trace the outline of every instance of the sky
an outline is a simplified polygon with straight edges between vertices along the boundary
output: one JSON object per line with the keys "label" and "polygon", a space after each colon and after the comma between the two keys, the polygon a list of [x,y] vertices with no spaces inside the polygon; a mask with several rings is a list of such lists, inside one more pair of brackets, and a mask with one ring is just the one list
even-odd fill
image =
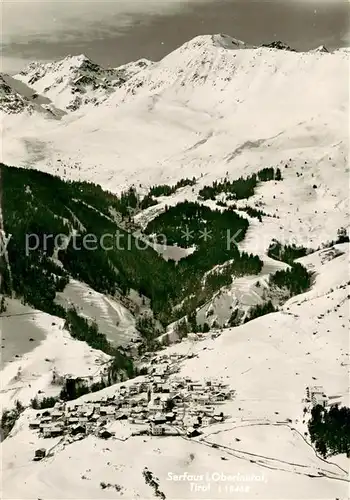
{"label": "sky", "polygon": [[[175,0],[37,0],[2,0],[0,9],[1,21],[2,71],[12,72],[33,59],[49,60],[63,57],[69,54],[89,51],[103,63],[120,64],[128,61],[127,57],[143,57],[142,45],[148,45],[148,56],[158,57],[164,55],[156,46],[164,43],[163,38],[167,38],[166,47],[170,50],[187,40],[180,37],[181,33],[190,38],[202,30],[198,26],[199,18],[203,16],[201,23],[207,27],[208,33],[215,31],[226,32],[232,27],[230,35],[237,36],[233,23],[237,19],[239,33],[255,38],[245,26],[255,22],[259,23],[260,11],[271,12],[271,26],[269,26],[268,17],[264,18],[266,36],[273,37],[274,25],[281,24],[276,15],[280,5],[284,6],[281,17],[289,18],[286,6],[294,11],[294,23],[299,24],[295,13],[306,8],[310,11],[330,8],[334,10],[337,5],[346,4],[343,0]],[[130,37],[122,41],[121,52],[113,61],[110,48],[116,46],[116,37]],[[158,24],[153,26],[154,20],[159,18],[164,19],[166,29]],[[334,31],[344,31],[344,27],[339,28],[339,18],[334,24]],[[144,33],[144,25],[152,26],[148,31]],[[253,30],[261,32],[261,27],[254,26]],[[348,31],[341,36],[348,39]],[[232,24],[228,21],[232,12]],[[244,40],[248,42],[256,43],[254,40]],[[109,56],[103,55],[103,49]]]}
{"label": "sky", "polygon": [[[74,37],[78,36],[89,37],[89,30],[93,30],[102,34],[116,27],[122,27],[129,24],[134,16],[138,14],[147,14],[162,13],[176,10],[190,2],[195,2],[199,0],[143,0],[139,1],[109,0],[2,0],[2,31],[3,43],[10,43],[29,36],[47,41],[47,39],[54,39],[58,40],[62,31]],[[25,22],[22,21],[25,15]]]}

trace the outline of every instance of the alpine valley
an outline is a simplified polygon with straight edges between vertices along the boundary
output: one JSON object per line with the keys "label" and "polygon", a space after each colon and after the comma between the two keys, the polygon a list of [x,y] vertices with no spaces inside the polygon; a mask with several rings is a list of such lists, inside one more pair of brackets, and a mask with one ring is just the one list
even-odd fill
{"label": "alpine valley", "polygon": [[232,499],[345,499],[349,490],[350,425],[349,390],[349,142],[349,49],[328,52],[325,47],[298,53],[279,41],[255,48],[224,34],[195,37],[156,63],[144,59],[116,68],[103,68],[83,55],[48,63],[34,62],[17,75],[0,75],[0,103],[2,143],[0,170],[0,274],[2,497],[8,499]]}

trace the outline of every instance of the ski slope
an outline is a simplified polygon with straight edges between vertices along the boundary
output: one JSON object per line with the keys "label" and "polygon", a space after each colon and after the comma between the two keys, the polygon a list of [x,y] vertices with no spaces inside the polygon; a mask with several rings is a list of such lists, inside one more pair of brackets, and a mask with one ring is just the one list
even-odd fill
{"label": "ski slope", "polygon": [[[17,357],[12,357],[1,369],[1,380],[0,403],[1,409],[12,408],[17,400],[25,405],[29,405],[31,400],[38,395],[40,400],[45,396],[58,396],[62,388],[62,381],[66,376],[77,377],[92,377],[93,381],[100,380],[100,374],[104,372],[106,364],[111,357],[102,352],[91,348],[84,342],[73,339],[64,327],[64,321],[59,318],[31,309],[28,316],[28,307],[25,315],[18,314],[10,317],[0,317],[0,331],[2,337],[16,334]],[[35,333],[38,341],[34,343],[34,347],[28,348],[23,352],[21,345],[29,341],[25,334],[32,335],[35,340]],[[61,383],[53,382],[54,374]]]}

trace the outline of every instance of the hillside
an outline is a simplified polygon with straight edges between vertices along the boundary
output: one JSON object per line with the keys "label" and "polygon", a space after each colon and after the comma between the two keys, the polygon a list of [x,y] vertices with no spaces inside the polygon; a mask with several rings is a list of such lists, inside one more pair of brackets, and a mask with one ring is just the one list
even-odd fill
{"label": "hillside", "polygon": [[[87,498],[115,498],[115,488],[101,489],[102,482],[116,484],[126,498],[138,496],[151,499],[152,491],[142,476],[145,466],[156,477],[159,488],[167,498],[207,498],[208,491],[201,490],[210,483],[210,494],[216,498],[232,498],[233,493],[249,498],[325,498],[345,498],[348,487],[346,457],[335,457],[324,460],[315,454],[304,434],[306,428],[304,410],[307,385],[322,385],[329,399],[335,396],[348,405],[349,377],[347,299],[349,291],[345,278],[348,262],[347,245],[337,246],[338,257],[323,251],[308,258],[308,262],[318,272],[313,290],[288,301],[281,311],[258,319],[238,328],[224,330],[218,338],[194,342],[189,340],[161,352],[158,363],[175,353],[185,355],[173,380],[188,376],[194,380],[220,380],[236,391],[234,399],[221,404],[219,410],[228,416],[225,422],[202,428],[202,435],[196,438],[132,436],[142,426],[125,421],[113,422],[107,428],[117,436],[106,441],[91,434],[70,443],[68,438],[39,438],[37,430],[27,429],[34,417],[33,410],[26,411],[2,446],[6,460],[3,466],[4,493],[10,498],[26,498],[27,487],[34,496],[54,498],[78,497],[83,494]],[[120,387],[115,386],[73,402],[87,407],[87,401],[98,401],[117,392]],[[39,462],[31,462],[35,450],[41,447],[52,449],[50,457]],[[172,482],[170,473],[179,475],[186,473],[197,478]],[[235,475],[237,479],[215,480],[215,474]],[[197,484],[196,494],[189,483]],[[19,467],[22,481],[18,481]],[[131,465],[130,454],[135,457]]]}

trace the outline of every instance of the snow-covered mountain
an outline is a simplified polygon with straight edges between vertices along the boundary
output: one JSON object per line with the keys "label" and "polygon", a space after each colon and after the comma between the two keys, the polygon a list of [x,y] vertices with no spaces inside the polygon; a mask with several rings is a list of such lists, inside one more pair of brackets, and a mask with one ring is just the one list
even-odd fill
{"label": "snow-covered mountain", "polygon": [[[266,48],[245,48],[237,50],[237,42],[226,35],[197,37],[156,63],[147,65],[115,90],[100,106],[78,114],[71,113],[58,124],[51,123],[42,130],[42,125],[35,120],[23,130],[8,117],[4,119],[5,136],[10,138],[2,153],[3,162],[15,164],[31,163],[30,142],[36,143],[40,133],[42,161],[34,161],[37,168],[67,177],[93,180],[111,191],[118,192],[132,183],[145,185],[175,181],[187,175],[203,176],[207,182],[229,171],[239,175],[253,171],[259,165],[284,164],[292,158],[294,167],[300,169],[305,163],[323,165],[323,172],[346,164],[348,103],[348,72],[349,56],[347,51],[302,53]],[[54,70],[41,77],[50,66],[38,65],[38,74],[34,71],[23,77],[41,92],[46,89],[56,107],[66,108],[72,100],[72,83],[85,75],[76,72],[80,65],[84,67],[85,58],[75,58],[74,66],[69,59],[50,65]],[[106,91],[99,88],[91,96],[106,95]],[[96,74],[91,71],[88,76],[94,79]],[[98,85],[102,84],[102,79],[97,78]],[[335,167],[327,164],[334,161]]]}
{"label": "snow-covered mountain", "polygon": [[82,106],[89,104],[98,105],[106,100],[115,90],[138,72],[152,64],[150,61],[143,59],[136,62],[130,63],[115,69],[104,69],[83,55],[78,56],[69,56],[61,61],[50,63],[43,63],[33,62],[19,74],[15,77],[33,88],[39,94],[50,98],[58,108],[68,111],[76,111]]}
{"label": "snow-covered mountain", "polygon": [[23,97],[18,93],[8,84],[3,75],[0,75],[0,111],[6,114],[17,114],[22,112],[26,110],[30,113],[34,111],[34,109],[29,100]]}

